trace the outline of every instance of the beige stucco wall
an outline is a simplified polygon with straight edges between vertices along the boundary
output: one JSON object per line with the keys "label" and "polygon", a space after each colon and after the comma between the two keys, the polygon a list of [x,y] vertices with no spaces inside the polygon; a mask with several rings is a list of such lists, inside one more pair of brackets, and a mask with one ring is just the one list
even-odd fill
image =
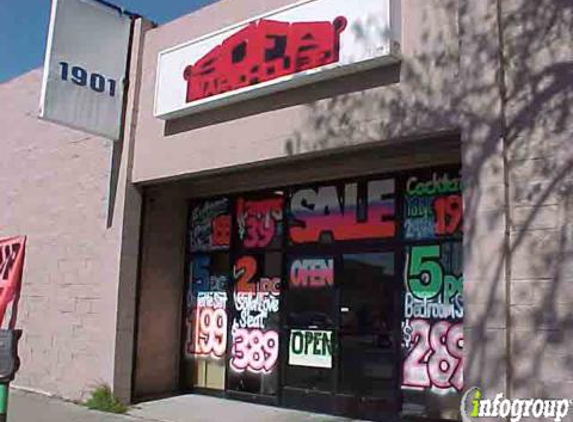
{"label": "beige stucco wall", "polygon": [[522,0],[505,1],[503,9],[505,50],[507,61],[506,74],[508,101],[506,114],[508,130],[508,173],[510,186],[511,220],[511,325],[512,355],[514,370],[512,387],[516,395],[529,396],[573,397],[573,362],[571,357],[573,348],[573,168],[573,116],[570,111],[573,101],[573,4],[566,0],[541,0],[535,4]]}
{"label": "beige stucco wall", "polygon": [[126,122],[122,141],[114,142],[40,120],[37,116],[40,96],[42,71],[36,70],[0,85],[0,127],[3,131],[0,159],[0,197],[4,205],[0,211],[0,236],[28,235],[18,327],[24,329],[19,349],[22,365],[13,385],[73,399],[82,399],[98,384],[105,383],[112,387],[117,397],[126,402],[131,399],[131,384],[141,209],[141,192],[131,181],[135,119],[138,109],[141,64],[139,60],[143,33],[151,24],[139,18],[134,24],[133,40],[129,76],[131,88],[126,97]]}
{"label": "beige stucco wall", "polygon": [[24,235],[28,237],[18,324],[24,331],[19,350],[22,364],[14,385],[32,388],[70,398],[79,398],[96,382],[112,383],[117,300],[119,225],[116,219],[108,229],[108,203],[113,142],[39,120],[38,111],[42,72],[37,70],[0,85],[0,126],[2,130],[2,153],[0,157],[0,188],[3,205],[0,209],[0,236]]}

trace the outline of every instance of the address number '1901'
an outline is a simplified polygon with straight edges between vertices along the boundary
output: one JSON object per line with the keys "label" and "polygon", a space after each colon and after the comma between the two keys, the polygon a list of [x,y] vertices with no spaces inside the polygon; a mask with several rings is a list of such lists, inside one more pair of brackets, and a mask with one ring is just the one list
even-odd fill
{"label": "address number '1901'", "polygon": [[97,73],[90,73],[82,67],[74,65],[70,66],[70,64],[66,62],[60,62],[61,72],[61,79],[64,81],[70,81],[76,85],[84,87],[88,87],[92,90],[99,93],[107,93],[110,97],[115,97],[116,93],[116,87],[117,85],[116,80],[109,78]]}

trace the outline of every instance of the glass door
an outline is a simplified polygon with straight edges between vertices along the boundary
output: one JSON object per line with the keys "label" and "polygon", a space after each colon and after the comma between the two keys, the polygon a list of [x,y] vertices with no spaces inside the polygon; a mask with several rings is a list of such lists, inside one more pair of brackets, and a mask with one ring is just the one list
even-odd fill
{"label": "glass door", "polygon": [[339,308],[340,322],[338,334],[339,352],[336,403],[337,412],[354,417],[372,419],[387,418],[399,410],[399,367],[400,301],[399,290],[400,284],[396,272],[394,251],[342,254],[342,267],[337,278],[337,284],[339,291]]}
{"label": "glass door", "polygon": [[286,311],[283,324],[284,345],[282,354],[284,371],[283,382],[283,405],[317,411],[331,411],[333,407],[333,396],[336,380],[336,351],[338,320],[336,310],[337,294],[334,281],[334,272],[335,260],[333,256],[291,256],[287,261],[287,282],[285,300]]}

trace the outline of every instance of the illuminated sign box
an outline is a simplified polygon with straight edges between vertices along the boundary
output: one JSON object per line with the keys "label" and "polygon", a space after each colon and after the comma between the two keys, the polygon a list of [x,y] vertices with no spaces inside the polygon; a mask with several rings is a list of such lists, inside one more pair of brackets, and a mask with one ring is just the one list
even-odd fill
{"label": "illuminated sign box", "polygon": [[399,61],[400,19],[400,0],[361,0],[359,4],[348,0],[305,0],[166,50],[159,53],[156,86],[154,115],[159,118],[170,119],[222,106],[319,81]]}

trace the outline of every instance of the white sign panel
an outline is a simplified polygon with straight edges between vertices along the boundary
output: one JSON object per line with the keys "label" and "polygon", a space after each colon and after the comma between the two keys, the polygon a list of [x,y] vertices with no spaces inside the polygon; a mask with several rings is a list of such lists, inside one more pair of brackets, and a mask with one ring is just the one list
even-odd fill
{"label": "white sign panel", "polygon": [[289,345],[289,352],[288,365],[325,368],[332,368],[332,331],[308,330],[297,330],[293,329],[290,334]]}
{"label": "white sign panel", "polygon": [[119,10],[94,0],[52,0],[52,6],[44,69],[40,117],[58,123],[114,140],[119,139],[121,127],[124,89],[131,25],[131,19]]}
{"label": "white sign panel", "polygon": [[168,119],[267,94],[369,68],[398,60],[400,31],[400,0],[305,0],[284,8],[219,31],[190,42],[161,52],[158,59],[154,115],[159,118]]}

